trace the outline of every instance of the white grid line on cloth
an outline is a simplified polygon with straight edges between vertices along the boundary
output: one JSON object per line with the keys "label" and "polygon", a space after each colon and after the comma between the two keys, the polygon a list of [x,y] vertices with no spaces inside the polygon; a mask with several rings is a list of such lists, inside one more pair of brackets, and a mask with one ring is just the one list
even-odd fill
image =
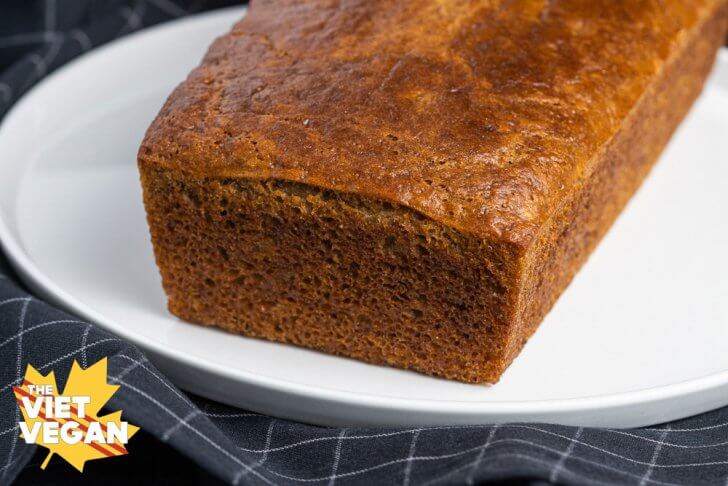
{"label": "white grid line on cloth", "polygon": [[36,53],[31,53],[33,54],[28,55],[27,59],[35,65],[36,76],[40,78],[44,76],[47,72],[47,66],[43,57]]}
{"label": "white grid line on cloth", "polygon": [[[403,429],[403,430],[367,435],[347,436],[343,440],[369,439],[387,437],[414,433],[418,429]],[[293,448],[312,443],[331,440],[337,440],[339,436],[331,436],[327,437],[318,437],[272,448],[268,452],[275,452]],[[533,426],[529,426],[521,424],[502,424],[497,427],[504,428],[523,428],[541,433],[556,436],[571,442],[572,437],[543,429]],[[462,426],[441,426],[428,428],[427,430],[443,430],[468,429],[484,429],[488,426],[472,426],[464,425]],[[692,446],[668,443],[664,441],[664,445],[687,449],[713,447],[728,445],[728,442],[703,446]],[[226,416],[261,416],[258,414],[213,414],[207,413],[208,417]],[[246,452],[257,453],[262,453],[267,451],[260,449],[250,449],[241,446],[238,448]],[[644,437],[634,434],[627,434],[639,439],[641,439],[647,442],[658,442],[654,439]],[[596,448],[598,450],[617,457],[624,457],[607,450]],[[618,433],[622,433],[622,431],[607,429],[599,429],[602,431]],[[595,448],[597,447],[582,441],[578,442],[587,447]]]}
{"label": "white grid line on cloth", "polygon": [[149,2],[157,7],[164,12],[175,17],[179,17],[189,13],[179,6],[167,0],[148,0]]}
{"label": "white grid line on cloth", "polygon": [[[728,465],[728,460],[724,461],[713,461],[701,463],[666,464],[653,464],[653,467],[671,469],[671,468],[694,467],[712,466],[723,465]],[[623,459],[636,464],[645,465],[650,465],[650,462],[642,461],[637,460],[611,452],[581,441],[577,441],[578,443],[621,459]],[[573,459],[579,459],[578,456],[572,456]]]}
{"label": "white grid line on cloth", "polygon": [[236,474],[231,482],[233,486],[235,486],[239,483],[241,479],[252,471],[256,468],[260,466],[261,462],[258,462],[254,464],[254,465],[247,469],[245,468],[241,468]]}
{"label": "white grid line on cloth", "polygon": [[[698,449],[724,446],[728,445],[728,441],[713,444],[703,445],[684,445],[663,441],[663,446],[673,447],[687,449]],[[525,428],[543,433],[557,436],[566,439],[570,439],[570,437],[565,435],[560,434],[533,426],[521,424],[502,424],[501,427],[516,428]],[[659,440],[615,429],[598,429],[602,432],[607,432],[615,434],[629,436],[647,442],[657,443]],[[474,426],[453,426],[451,427],[435,427],[435,429],[468,428]],[[670,429],[669,432],[686,432],[690,429]],[[644,430],[664,432],[665,429],[638,429]],[[714,426],[717,427],[728,425],[727,423]],[[589,444],[580,442],[589,447]],[[699,431],[703,429],[696,429],[693,431]]]}
{"label": "white grid line on cloth", "polygon": [[44,58],[44,61],[46,65],[46,68],[52,64],[55,60],[59,52],[61,47],[65,41],[65,38],[61,36],[51,41],[51,45],[47,53]]}
{"label": "white grid line on cloth", "polygon": [[[272,437],[276,420],[275,418],[271,418],[268,430],[267,430],[265,446],[266,449],[269,449],[272,439]],[[268,452],[264,452],[260,462],[260,465],[264,464],[268,457]]]}
{"label": "white grid line on cloth", "polygon": [[[27,59],[35,65],[36,74],[38,78],[42,78],[48,71],[49,67],[55,59],[64,41],[63,36],[52,33],[46,33],[49,37],[48,43],[50,43],[50,47],[43,57],[36,53],[28,54]],[[29,80],[32,84],[33,78]]]}
{"label": "white grid line on cloth", "polygon": [[[312,443],[333,440],[338,440],[341,436],[336,436],[320,437],[308,439],[293,443],[268,449],[267,451],[263,449],[250,449],[239,446],[238,448],[243,451],[252,453],[275,452],[289,449]],[[407,429],[409,430],[404,430],[385,433],[381,433],[369,435],[348,436],[341,438],[341,440],[349,440],[368,439],[388,437],[409,434],[414,432],[418,429]],[[436,429],[428,429],[432,431]]]}
{"label": "white grid line on cloth", "polygon": [[46,32],[54,32],[56,28],[56,0],[45,0],[44,19]]}
{"label": "white grid line on cloth", "polygon": [[[461,456],[480,449],[483,445],[457,452],[433,456],[418,456],[396,459],[384,462],[374,466],[341,474],[337,474],[337,477],[350,477],[404,462],[409,460],[416,461],[428,461],[453,458]],[[302,482],[319,482],[329,480],[333,476],[313,478],[300,478],[289,476],[273,471],[268,471],[282,478]],[[503,439],[492,443],[500,442],[521,441],[516,439]],[[537,443],[530,443],[535,446],[541,446]]]}
{"label": "white grid line on cloth", "polygon": [[[274,427],[277,419],[272,417],[267,431],[265,445],[266,449],[270,448]],[[251,470],[247,470],[243,468],[235,476],[232,481],[233,485],[237,485],[241,479],[249,474]],[[256,468],[261,466],[265,463],[268,458],[268,454],[266,451],[261,459],[252,467]]]}
{"label": "white grid line on cloth", "polygon": [[[38,43],[49,43],[64,39],[64,34],[57,32],[45,31],[39,32],[0,37],[0,48],[10,47]],[[67,36],[77,41],[81,46],[84,52],[91,49],[93,46],[91,41],[86,32],[79,29],[73,29],[67,33]]]}
{"label": "white grid line on cloth", "polygon": [[93,46],[93,44],[87,33],[79,29],[74,29],[69,32],[69,36],[78,42],[81,48],[82,52],[89,51]]}
{"label": "white grid line on cloth", "polygon": [[5,471],[7,471],[15,462],[16,461],[12,461],[8,464],[7,464],[1,468],[0,467],[0,471],[4,474],[2,476],[4,479],[5,475]]}
{"label": "white grid line on cloth", "polygon": [[25,33],[2,37],[0,37],[0,48],[18,46],[43,42],[51,42],[57,35],[56,33],[44,31],[43,32]]}
{"label": "white grid line on cloth", "polygon": [[334,460],[332,466],[332,472],[329,478],[328,486],[333,486],[336,482],[338,466],[340,461],[342,445],[343,445],[343,439],[347,433],[347,429],[343,428],[339,436],[339,439],[336,444],[334,452]]}
{"label": "white grid line on cloth", "polygon": [[142,18],[146,10],[146,5],[141,2],[137,2],[134,8],[125,7],[120,10],[121,15],[126,19],[126,22],[119,31],[116,36],[120,36],[128,30],[131,31],[136,30],[143,26]]}
{"label": "white grid line on cloth", "polygon": [[[23,376],[22,369],[22,333],[18,340],[16,370],[16,378],[15,382],[21,381]],[[18,434],[13,434],[10,449],[8,456],[8,460],[3,471],[3,476],[4,478],[14,460],[14,455],[18,438]],[[27,314],[27,312],[30,302],[30,298],[23,303],[20,311],[18,327],[20,334],[22,332]],[[20,408],[15,406],[15,422],[20,423]]]}
{"label": "white grid line on cloth", "polygon": [[[724,423],[707,426],[695,428],[673,429],[668,430],[670,434],[675,433],[684,433],[697,432],[725,427],[728,427],[728,422],[724,422]],[[665,429],[655,428],[644,428],[639,430],[648,431],[663,432]]]}
{"label": "white grid line on cloth", "polygon": [[[74,351],[67,353],[62,356],[51,361],[41,366],[36,368],[39,372],[59,362],[69,358],[81,352],[81,348]],[[90,348],[107,342],[125,342],[120,339],[116,338],[106,338],[87,345],[86,348]],[[0,387],[0,391],[11,386],[16,382],[14,381]]]}
{"label": "white grid line on cloth", "polygon": [[166,380],[154,372],[144,364],[149,360],[143,356],[141,360],[137,360],[127,355],[123,354],[119,354],[112,357],[113,358],[120,358],[128,360],[137,364],[137,366],[143,369],[155,378],[187,404],[193,407],[197,406],[192,403],[188,397],[180,392],[166,381]]}
{"label": "white grid line on cloth", "polygon": [[[580,440],[576,440],[576,443],[614,457],[622,459],[636,464],[649,465],[649,462],[641,461],[616,453]],[[546,434],[556,436],[569,440],[573,439],[571,437],[558,433],[520,424],[515,424],[508,427],[523,428],[538,431]],[[676,467],[683,466],[688,467],[697,466],[701,466],[704,464],[694,463],[693,464],[675,465],[660,465],[655,467]],[[728,461],[723,461],[716,463],[710,465],[723,464],[728,464]]]}
{"label": "white grid line on cloth", "polygon": [[10,303],[23,301],[23,302],[32,300],[32,298],[30,297],[13,297],[15,298],[10,298],[3,301],[0,301],[0,306],[2,306]]}
{"label": "white grid line on cloth", "polygon": [[132,371],[138,367],[141,363],[135,360],[133,360],[131,364],[126,367],[120,372],[116,375],[118,379],[122,379],[123,378]]}
{"label": "white grid line on cloth", "polygon": [[26,300],[21,307],[19,319],[18,332],[17,356],[16,369],[17,374],[16,381],[17,383],[21,380],[23,375],[22,370],[22,332],[24,327],[30,300]]}
{"label": "white grid line on cloth", "polygon": [[404,474],[403,486],[409,486],[412,468],[413,463],[412,459],[414,455],[416,448],[416,443],[420,434],[423,429],[418,429],[413,432],[409,450],[408,460],[405,465]]}
{"label": "white grid line on cloth", "polygon": [[[658,439],[654,439],[623,431],[615,430],[609,430],[609,431],[617,434],[631,437],[648,442],[657,443],[661,442],[663,446],[685,449],[702,449],[716,447],[728,446],[728,441],[725,441],[717,443],[696,445],[679,444],[665,441],[659,441]],[[668,436],[671,431],[673,430],[668,430]]]}
{"label": "white grid line on cloth", "polygon": [[0,431],[0,436],[2,436],[19,429],[19,426],[17,425],[14,426],[9,428],[1,432]]}
{"label": "white grid line on cloth", "polygon": [[566,461],[571,454],[572,454],[576,444],[576,442],[580,437],[583,431],[583,427],[578,427],[575,432],[572,440],[570,441],[568,446],[557,462],[554,465],[549,476],[550,483],[556,483],[558,478],[559,474],[563,468]]}
{"label": "white grid line on cloth", "polygon": [[72,352],[67,353],[62,356],[55,359],[49,362],[38,368],[39,371],[49,367],[59,362],[69,358],[81,352],[85,349],[91,348],[104,343],[111,342],[120,342],[124,343],[126,341],[116,338],[106,338],[94,342],[87,345]]}
{"label": "white grid line on cloth", "polygon": [[664,441],[669,431],[669,424],[664,429],[664,430],[660,437],[660,440],[655,447],[653,455],[650,464],[647,469],[639,484],[640,486],[644,486],[650,478],[655,467]]}
{"label": "white grid line on cloth", "polygon": [[206,416],[213,418],[234,418],[254,416],[259,417],[264,416],[261,414],[248,412],[244,413],[213,413],[205,412]]}
{"label": "white grid line on cloth", "polygon": [[35,325],[26,328],[22,331],[8,338],[0,344],[0,348],[19,338],[20,336],[41,328],[52,325],[61,324],[74,323],[83,324],[87,324],[83,321],[73,320],[64,319],[62,320],[58,320],[48,321]]}
{"label": "white grid line on cloth", "polygon": [[[273,485],[273,483],[264,476],[256,471],[249,465],[223,448],[199,430],[189,424],[185,423],[183,425],[192,431],[225,456],[239,465],[251,470],[254,475],[262,480],[267,484]],[[181,420],[179,416],[178,416],[163,404],[142,390],[124,381],[112,376],[109,376],[109,380],[113,380],[120,384],[135,392],[146,399],[171,416],[176,420]]]}
{"label": "white grid line on cloth", "polygon": [[[508,458],[515,458],[521,460],[527,460],[538,463],[542,465],[551,466],[550,462],[539,458],[519,453],[502,453],[486,458],[484,462],[494,462]],[[561,472],[571,475],[579,484],[599,486],[613,486],[615,482],[605,482],[588,478],[566,468]],[[474,463],[483,461],[482,460],[472,462],[450,470],[441,476],[423,483],[421,486],[428,486],[439,482],[465,469],[472,467]],[[683,486],[676,483],[660,483],[665,486]],[[622,472],[618,470],[614,472]]]}
{"label": "white grid line on cloth", "polygon": [[162,435],[161,440],[167,442],[172,435],[184,425],[187,424],[194,418],[202,412],[198,409],[193,409],[179,422],[175,424],[171,427]]}
{"label": "white grid line on cloth", "polygon": [[86,350],[84,347],[87,343],[88,336],[91,328],[91,324],[88,324],[82,336],[81,345],[82,348],[84,348],[82,352],[82,366],[84,369],[88,367],[87,360],[87,355]]}
{"label": "white grid line on cloth", "polygon": [[[48,73],[48,69],[57,56],[64,41],[62,36],[54,38],[51,42],[47,52],[45,53],[43,57],[35,53],[28,55],[27,59],[35,65],[36,77],[39,79],[43,77]],[[29,77],[26,81],[26,85],[32,85],[36,81],[33,77]]]}
{"label": "white grid line on cloth", "polygon": [[474,482],[474,477],[484,456],[486,451],[490,445],[500,425],[496,424],[492,426],[492,427],[487,437],[486,441],[480,449],[479,453],[475,460],[472,464],[471,470],[466,480],[467,485],[472,485]]}

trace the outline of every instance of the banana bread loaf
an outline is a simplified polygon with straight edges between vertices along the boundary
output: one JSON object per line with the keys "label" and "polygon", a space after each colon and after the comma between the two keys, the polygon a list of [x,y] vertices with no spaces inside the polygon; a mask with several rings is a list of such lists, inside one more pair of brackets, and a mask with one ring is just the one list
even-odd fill
{"label": "banana bread loaf", "polygon": [[[245,18],[214,42],[200,66],[173,92],[145,136],[138,159],[152,241],[171,311],[182,319],[239,333],[467,382],[496,382],[544,317],[642,181],[702,87],[726,31],[726,0],[350,0],[272,0],[253,2]],[[636,269],[614,269],[626,275]]]}

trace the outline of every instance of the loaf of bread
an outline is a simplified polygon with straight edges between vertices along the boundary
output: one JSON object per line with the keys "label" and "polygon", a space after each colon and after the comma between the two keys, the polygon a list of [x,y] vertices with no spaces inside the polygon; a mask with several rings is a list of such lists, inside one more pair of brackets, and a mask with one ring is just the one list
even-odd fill
{"label": "loaf of bread", "polygon": [[[472,383],[496,383],[634,193],[700,91],[726,32],[728,12],[726,0],[306,0],[253,1],[245,18],[213,44],[199,67],[173,92],[145,136],[138,159],[152,241],[171,312],[185,320],[221,328],[234,333],[298,345],[330,353]],[[626,279],[638,268],[614,268]]]}

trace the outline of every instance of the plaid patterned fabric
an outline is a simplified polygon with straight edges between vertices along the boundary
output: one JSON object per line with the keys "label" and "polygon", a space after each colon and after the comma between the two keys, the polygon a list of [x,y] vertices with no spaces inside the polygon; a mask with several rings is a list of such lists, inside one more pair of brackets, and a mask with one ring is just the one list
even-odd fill
{"label": "plaid patterned fabric", "polygon": [[[235,409],[185,394],[169,382],[134,346],[94,326],[38,300],[22,289],[0,256],[0,484],[7,484],[18,478],[27,482],[108,482],[121,477],[134,482],[209,483],[213,477],[232,484],[401,484],[406,485],[482,483],[492,481],[575,484],[728,484],[728,408],[659,427],[627,431],[532,424],[386,429],[316,427]],[[48,72],[95,46],[145,26],[226,2],[158,0],[48,0],[4,3],[0,8],[0,115]],[[62,388],[73,359],[86,366],[108,356],[110,381],[123,385],[109,403],[110,410],[123,409],[125,419],[140,426],[143,432],[129,442],[129,456],[90,463],[82,476],[55,457],[47,471],[40,471],[34,449],[19,438],[19,412],[10,388],[20,382],[29,362],[44,373],[54,369]]]}

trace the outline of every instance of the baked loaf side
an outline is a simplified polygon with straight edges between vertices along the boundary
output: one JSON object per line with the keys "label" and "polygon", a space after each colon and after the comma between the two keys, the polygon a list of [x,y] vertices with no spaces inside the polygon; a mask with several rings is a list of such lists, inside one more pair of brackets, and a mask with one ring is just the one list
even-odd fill
{"label": "baked loaf side", "polygon": [[[542,227],[539,235],[529,248],[525,289],[520,297],[518,322],[522,323],[523,329],[512,342],[511,359],[517,353],[548,312],[646,177],[672,135],[702,90],[705,79],[713,67],[716,52],[723,44],[728,27],[728,2],[719,4],[715,16],[708,17],[692,32],[684,37],[680,50],[675,52],[663,66],[660,74],[647,89],[623,123],[622,128],[594,157],[598,162],[594,171],[577,190],[564,199],[561,206]],[[624,269],[626,279],[633,269]]]}
{"label": "baked loaf side", "polygon": [[213,45],[201,65],[173,93],[148,131],[138,156],[144,197],[156,257],[171,311],[183,319],[232,331],[469,382],[496,382],[636,190],[701,88],[726,31],[727,6],[723,0],[622,2],[618,1],[365,2],[279,1],[252,4],[247,17]]}
{"label": "baked loaf side", "polygon": [[406,208],[351,195],[278,180],[200,179],[165,170],[145,170],[142,179],[155,249],[171,311],[185,320],[219,326],[232,332],[302,345],[330,353],[472,381],[495,380],[506,365],[503,358],[514,311],[516,259],[507,248],[491,247],[477,238],[446,227]]}

